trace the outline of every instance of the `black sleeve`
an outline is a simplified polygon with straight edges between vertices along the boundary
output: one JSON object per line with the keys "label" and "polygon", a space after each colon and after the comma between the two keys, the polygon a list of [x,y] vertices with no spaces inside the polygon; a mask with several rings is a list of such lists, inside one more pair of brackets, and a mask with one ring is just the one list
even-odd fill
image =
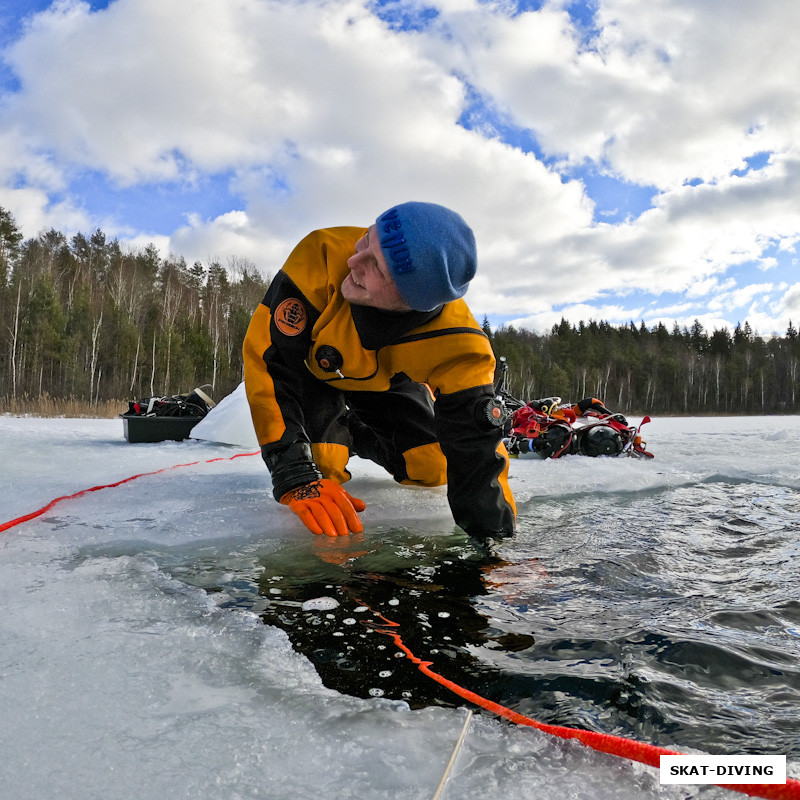
{"label": "black sleeve", "polygon": [[508,459],[496,451],[502,439],[502,429],[487,423],[485,415],[486,404],[494,398],[493,386],[489,385],[437,397],[435,408],[437,436],[447,461],[448,482],[447,486],[448,500],[456,523],[469,534],[478,538],[511,536],[515,529],[515,510],[506,498],[501,481],[507,483],[504,474]]}
{"label": "black sleeve", "polygon": [[[270,471],[273,483],[273,496],[278,500],[292,489],[323,477],[312,458],[310,441],[305,429],[303,394],[307,370],[305,362],[311,343],[311,332],[319,314],[294,283],[284,272],[280,272],[270,285],[263,303],[271,309],[270,332],[271,345],[263,355],[263,359],[274,386],[275,400],[283,417],[286,429],[280,440],[262,445],[262,456]],[[275,314],[283,303],[294,300],[301,303],[306,316],[304,329],[297,335],[286,335],[276,323]]]}

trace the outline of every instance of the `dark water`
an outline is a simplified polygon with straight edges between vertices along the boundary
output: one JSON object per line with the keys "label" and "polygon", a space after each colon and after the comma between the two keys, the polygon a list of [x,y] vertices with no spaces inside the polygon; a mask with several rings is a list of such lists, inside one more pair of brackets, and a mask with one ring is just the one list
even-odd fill
{"label": "dark water", "polygon": [[[314,536],[223,570],[212,563],[175,566],[176,576],[219,594],[221,605],[247,608],[286,632],[295,648],[311,660],[326,685],[359,697],[380,696],[408,701],[411,706],[465,704],[462,699],[422,674],[382,631],[390,619],[410,650],[447,678],[478,694],[541,721],[617,734],[660,745],[723,754],[750,753],[800,755],[800,492],[790,488],[709,480],[698,485],[636,494],[574,495],[530,502],[520,509],[518,537],[488,554],[461,536],[430,535],[403,529],[333,541]],[[338,601],[333,609],[310,610],[302,604],[323,597]]]}

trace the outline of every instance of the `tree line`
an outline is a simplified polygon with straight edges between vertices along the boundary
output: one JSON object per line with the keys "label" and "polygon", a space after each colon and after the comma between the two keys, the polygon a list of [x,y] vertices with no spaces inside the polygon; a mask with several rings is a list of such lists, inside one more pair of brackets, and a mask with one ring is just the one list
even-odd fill
{"label": "tree line", "polygon": [[75,398],[94,406],[102,401],[189,393],[196,386],[212,384],[216,400],[232,391],[243,378],[241,345],[252,314],[270,284],[252,263],[231,257],[224,266],[217,262],[187,264],[182,257],[161,257],[154,244],[138,249],[126,249],[98,229],[89,236],[80,233],[70,238],[52,229],[25,241],[10,213],[0,207],[0,369],[0,398],[41,397]]}
{"label": "tree line", "polygon": [[[153,244],[139,249],[126,249],[98,229],[90,237],[80,233],[70,238],[52,229],[25,241],[11,213],[0,207],[0,399],[49,396],[76,399],[87,404],[186,393],[200,385],[211,384],[216,400],[231,392],[243,378],[241,347],[251,316],[270,283],[251,262],[231,257],[226,264],[194,262],[190,267],[181,256],[162,257]],[[497,356],[505,356],[508,364],[507,389],[522,401],[552,396],[574,401],[590,395],[600,398],[613,410],[631,414],[754,414],[797,413],[800,390],[800,339],[791,321],[784,337],[761,337],[746,321],[731,332],[725,328],[708,332],[698,320],[690,327],[636,324],[617,326],[597,320],[575,325],[563,320],[544,335],[504,325],[494,331],[485,318],[483,325]]]}
{"label": "tree line", "polygon": [[708,332],[697,319],[690,327],[674,325],[670,331],[663,323],[649,328],[643,323],[614,326],[604,322],[581,322],[576,326],[563,319],[544,336],[506,326],[493,332],[484,320],[495,353],[508,358],[508,388],[511,394],[524,401],[552,396],[574,401],[590,396],[602,399],[611,410],[632,414],[692,415],[699,414],[797,414],[800,397],[800,337],[790,320],[785,337],[761,337],[746,321],[731,332],[726,328]]}

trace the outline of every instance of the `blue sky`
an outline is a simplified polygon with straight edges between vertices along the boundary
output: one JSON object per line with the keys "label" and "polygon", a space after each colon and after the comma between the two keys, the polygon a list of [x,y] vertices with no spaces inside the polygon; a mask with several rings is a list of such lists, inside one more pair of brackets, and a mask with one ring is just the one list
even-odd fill
{"label": "blue sky", "polygon": [[800,6],[790,0],[767,0],[757,8],[718,0],[661,0],[635,5],[624,0],[509,2],[399,2],[236,0],[115,0],[111,2],[0,2],[0,205],[12,212],[26,237],[53,227],[69,234],[100,228],[132,249],[150,243],[192,261],[247,259],[267,274],[278,269],[297,239],[317,226],[368,223],[389,205],[412,198],[450,204],[472,224],[478,240],[481,268],[466,298],[477,317],[542,331],[561,319],[690,325],[697,318],[710,330],[747,321],[762,334],[784,333],[790,319],[800,323],[800,285],[797,244],[800,239],[800,79],[800,56],[784,31],[798,29]]}

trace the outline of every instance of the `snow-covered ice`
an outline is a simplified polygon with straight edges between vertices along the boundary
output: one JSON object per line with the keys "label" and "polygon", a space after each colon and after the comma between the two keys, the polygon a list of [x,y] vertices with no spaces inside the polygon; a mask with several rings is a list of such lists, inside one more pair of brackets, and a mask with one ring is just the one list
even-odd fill
{"label": "snow-covered ice", "polygon": [[[248,612],[218,606],[212,596],[172,575],[169,554],[178,561],[207,552],[233,559],[255,548],[262,554],[289,542],[305,542],[310,551],[322,545],[270,496],[269,474],[246,440],[224,445],[208,439],[238,440],[242,431],[205,432],[206,440],[131,445],[124,440],[121,421],[0,417],[0,523],[31,512],[56,498],[139,474],[167,470],[59,503],[44,515],[0,534],[0,798],[12,800],[78,800],[281,799],[319,797],[355,800],[433,798],[464,721],[463,709],[409,709],[403,702],[347,697],[324,687],[310,662],[292,650],[286,635]],[[552,462],[512,461],[511,478],[522,514],[576,492],[653,492],[665,487],[691,485],[720,476],[800,489],[800,417],[656,419],[644,429],[655,460],[570,458]],[[696,797],[697,787],[660,787],[654,770],[477,714],[442,798],[573,798],[582,800]],[[350,492],[368,502],[363,517],[368,535],[379,536],[397,524],[450,534],[454,530],[443,490],[412,490],[396,485],[376,466],[354,458]],[[723,789],[710,789],[703,798],[734,797]]]}

